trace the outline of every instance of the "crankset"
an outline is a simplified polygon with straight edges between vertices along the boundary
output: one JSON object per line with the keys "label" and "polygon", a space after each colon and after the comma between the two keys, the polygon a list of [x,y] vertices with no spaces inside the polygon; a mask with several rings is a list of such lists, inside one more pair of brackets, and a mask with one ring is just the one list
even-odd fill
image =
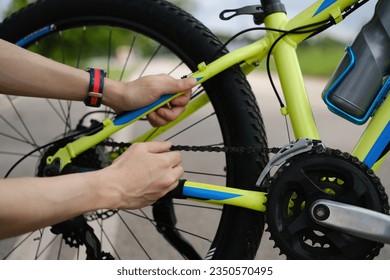
{"label": "crankset", "polygon": [[383,243],[389,241],[389,230],[390,222],[388,198],[378,177],[363,163],[356,158],[346,153],[319,145],[315,145],[308,151],[299,153],[291,157],[282,164],[275,174],[263,182],[269,191],[267,205],[266,220],[271,237],[275,242],[275,246],[280,248],[281,254],[285,254],[288,259],[372,259],[378,255]]}

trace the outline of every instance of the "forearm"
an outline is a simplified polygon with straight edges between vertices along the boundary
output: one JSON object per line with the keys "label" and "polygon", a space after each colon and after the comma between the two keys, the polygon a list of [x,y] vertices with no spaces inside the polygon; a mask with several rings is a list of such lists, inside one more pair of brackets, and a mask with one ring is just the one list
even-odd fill
{"label": "forearm", "polygon": [[[68,66],[49,59],[11,44],[3,40],[0,40],[0,92],[6,94],[36,97],[82,101],[86,98],[89,84],[89,75],[86,71]],[[114,106],[120,96],[123,85],[119,82],[106,78],[104,90],[103,103],[109,106]]]}
{"label": "forearm", "polygon": [[111,204],[110,194],[103,193],[96,180],[95,171],[88,174],[74,174],[56,177],[44,178],[27,178],[5,179],[0,181],[0,239],[19,234],[58,223],[86,212],[104,208],[109,208]]}
{"label": "forearm", "polygon": [[34,230],[61,222],[82,214],[99,209],[137,209],[151,204],[176,187],[184,172],[181,164],[181,155],[177,152],[167,152],[172,144],[168,142],[150,142],[148,143],[136,143],[129,148],[108,167],[95,171],[43,178],[17,178],[0,180],[0,239]]}

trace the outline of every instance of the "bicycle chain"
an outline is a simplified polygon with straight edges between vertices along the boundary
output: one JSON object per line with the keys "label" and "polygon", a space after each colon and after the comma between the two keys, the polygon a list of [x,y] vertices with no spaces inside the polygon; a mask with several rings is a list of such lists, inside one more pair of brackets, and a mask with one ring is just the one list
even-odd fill
{"label": "bicycle chain", "polygon": [[[268,148],[264,147],[246,147],[240,146],[242,147],[222,146],[199,146],[191,145],[193,146],[187,145],[172,145],[169,151],[176,151],[199,152],[215,152],[220,153],[220,152],[240,154],[251,154],[256,153],[254,154],[264,153],[266,154],[271,153],[275,154],[281,149],[277,147]],[[103,145],[115,148],[127,148],[132,144],[121,142],[121,143],[109,141],[105,141],[101,143]]]}

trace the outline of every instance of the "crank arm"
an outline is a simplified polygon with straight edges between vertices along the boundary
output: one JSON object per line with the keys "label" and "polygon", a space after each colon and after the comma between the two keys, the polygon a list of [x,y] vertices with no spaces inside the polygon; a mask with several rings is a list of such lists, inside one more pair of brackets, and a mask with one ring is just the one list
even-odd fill
{"label": "crank arm", "polygon": [[390,216],[385,214],[359,207],[342,203],[329,200],[320,199],[320,200],[315,201],[311,207],[310,212],[312,219],[317,223],[328,228],[332,228],[350,235],[377,242],[390,244]]}

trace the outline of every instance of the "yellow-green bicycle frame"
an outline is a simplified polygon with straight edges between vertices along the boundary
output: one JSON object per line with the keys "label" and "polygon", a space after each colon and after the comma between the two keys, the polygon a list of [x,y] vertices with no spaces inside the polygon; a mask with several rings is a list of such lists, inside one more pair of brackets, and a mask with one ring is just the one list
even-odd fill
{"label": "yellow-green bicycle frame", "polygon": [[[272,52],[280,80],[286,105],[281,114],[289,115],[295,138],[320,139],[306,91],[302,74],[296,52],[297,45],[311,35],[310,33],[288,33],[275,46]],[[275,31],[267,31],[266,36],[255,42],[225,55],[207,65],[203,63],[198,65],[198,70],[191,75],[200,84],[233,65],[240,64],[241,68],[245,74],[249,74],[268,54],[272,45],[283,33]],[[47,163],[51,164],[55,159],[59,160],[62,168],[76,156],[94,146],[116,132],[138,120],[159,107],[167,103],[178,95],[167,95],[149,106],[120,116],[114,119],[107,119],[103,121],[103,129],[93,135],[82,137],[69,144],[47,159]],[[290,20],[284,12],[276,12],[265,17],[264,24],[266,28],[288,31],[300,27],[332,20],[337,23],[343,20],[342,12],[359,1],[355,0],[319,0]],[[205,202],[220,204],[229,204],[265,212],[266,193],[262,192],[249,191],[195,182],[185,182],[183,188],[189,197],[198,198]],[[378,142],[388,141],[389,133],[390,99],[387,98],[372,118],[361,138],[354,149],[353,154],[363,161],[375,155]],[[136,142],[151,141],[183,120],[201,108],[209,102],[208,97],[204,94],[192,101],[187,107],[186,111],[176,120],[161,128],[155,128],[134,139],[132,143]],[[370,167],[377,169],[386,157],[370,162]]]}

